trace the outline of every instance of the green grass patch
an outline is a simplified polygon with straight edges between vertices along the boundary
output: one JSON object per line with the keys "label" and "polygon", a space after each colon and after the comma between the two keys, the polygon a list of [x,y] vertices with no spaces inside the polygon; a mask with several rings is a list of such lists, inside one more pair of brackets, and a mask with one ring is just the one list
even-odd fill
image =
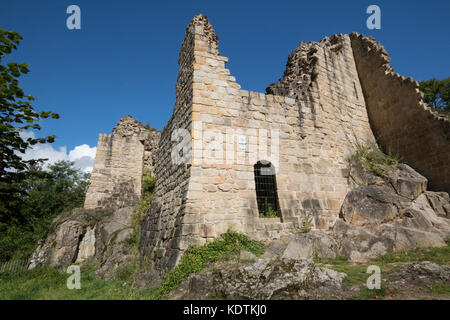
{"label": "green grass patch", "polygon": [[358,144],[357,149],[353,156],[352,155],[353,160],[359,160],[364,162],[370,169],[374,174],[381,176],[384,172],[383,166],[396,165],[402,161],[401,157],[397,154],[396,154],[389,148],[386,153],[380,150],[376,145],[372,146],[365,146]]}
{"label": "green grass patch", "polygon": [[398,253],[390,253],[373,260],[376,264],[377,262],[383,265],[395,263],[403,263],[423,261],[429,261],[437,264],[444,265],[450,265],[450,243],[447,239],[447,246],[438,248],[418,249],[413,251]]}
{"label": "green grass patch", "polygon": [[450,285],[446,284],[434,284],[436,285],[428,286],[426,287],[433,293],[439,294],[443,294],[450,295]]}
{"label": "green grass patch", "polygon": [[383,288],[377,289],[373,289],[371,290],[367,288],[362,288],[364,289],[361,289],[358,295],[350,297],[349,300],[366,300],[381,299],[386,296],[389,292],[387,289]]}
{"label": "green grass patch", "polygon": [[180,262],[176,267],[166,274],[159,286],[153,290],[150,299],[166,299],[172,290],[176,289],[180,284],[192,274],[200,273],[208,264],[229,257],[230,255],[237,254],[242,250],[246,250],[256,255],[261,255],[264,251],[264,247],[262,243],[251,239],[244,235],[229,230],[219,238],[202,246],[194,247],[189,247],[185,252]]}
{"label": "green grass patch", "polygon": [[120,280],[108,281],[96,278],[94,272],[96,266],[90,266],[81,269],[81,289],[68,289],[66,283],[70,275],[56,269],[46,267],[14,273],[0,273],[0,300],[104,300],[144,299],[149,295],[147,291],[139,291],[132,288],[129,283]]}
{"label": "green grass patch", "polygon": [[[389,293],[384,288],[378,289],[370,290],[365,287],[367,279],[370,275],[367,271],[368,266],[373,265],[380,267],[382,278],[399,269],[408,263],[424,261],[429,261],[437,264],[446,265],[450,265],[450,244],[447,240],[447,246],[439,248],[419,249],[413,251],[397,253],[390,253],[365,263],[355,263],[349,262],[347,257],[338,257],[335,259],[322,259],[316,258],[315,261],[318,264],[337,271],[346,273],[348,275],[343,280],[346,285],[351,286],[360,286],[361,290],[359,295],[349,298],[352,299],[370,299],[381,298]],[[449,285],[435,285],[428,288],[434,292],[449,294]]]}

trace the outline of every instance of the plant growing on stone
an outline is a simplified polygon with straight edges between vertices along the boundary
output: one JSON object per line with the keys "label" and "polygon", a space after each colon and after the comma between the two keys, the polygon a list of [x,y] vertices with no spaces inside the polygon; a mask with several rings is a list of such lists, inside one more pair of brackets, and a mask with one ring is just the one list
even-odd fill
{"label": "plant growing on stone", "polygon": [[133,224],[134,231],[128,240],[128,245],[136,245],[136,248],[139,244],[140,236],[140,224],[141,218],[143,213],[148,210],[152,201],[153,197],[154,190],[156,185],[156,178],[148,169],[144,169],[142,180],[143,188],[143,199],[135,213]]}
{"label": "plant growing on stone", "polygon": [[144,200],[147,194],[153,194],[155,186],[156,186],[156,177],[152,174],[150,170],[146,169],[144,169],[143,174],[142,181],[143,187],[143,191],[142,193],[143,195]]}
{"label": "plant growing on stone", "polygon": [[186,250],[180,262],[176,267],[166,274],[161,282],[151,295],[151,299],[166,299],[172,290],[176,289],[189,275],[201,272],[208,264],[225,258],[233,254],[237,254],[242,250],[248,251],[258,256],[264,252],[264,245],[260,242],[251,239],[245,235],[229,230],[220,237],[213,241],[202,246],[190,247]]}
{"label": "plant growing on stone", "polygon": [[273,208],[272,204],[268,203],[267,199],[265,199],[265,205],[266,211],[261,213],[260,213],[259,217],[262,218],[277,218],[279,215],[278,211],[273,209]]}
{"label": "plant growing on stone", "polygon": [[309,233],[311,231],[312,227],[312,218],[308,215],[306,215],[302,221],[302,223],[300,229],[299,228],[299,233]]}
{"label": "plant growing on stone", "polygon": [[371,171],[377,175],[382,175],[384,171],[383,166],[388,166],[395,165],[401,162],[401,157],[397,154],[393,152],[391,148],[388,147],[387,154],[383,153],[376,145],[366,146],[358,143],[356,151],[352,157],[353,160],[357,160],[362,161],[369,167]]}

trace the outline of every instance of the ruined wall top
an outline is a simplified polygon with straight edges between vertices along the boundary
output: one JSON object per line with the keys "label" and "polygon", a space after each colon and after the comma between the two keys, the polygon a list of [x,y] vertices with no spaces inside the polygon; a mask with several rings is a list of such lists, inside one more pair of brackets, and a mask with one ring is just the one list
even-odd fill
{"label": "ruined wall top", "polygon": [[113,129],[113,134],[123,137],[131,136],[136,135],[142,137],[150,131],[157,131],[157,130],[143,124],[129,115],[128,115],[121,118],[117,124]]}
{"label": "ruined wall top", "polygon": [[450,169],[448,165],[450,161],[450,121],[446,116],[439,113],[425,102],[417,81],[410,77],[406,78],[395,72],[389,61],[386,50],[374,38],[355,33],[350,34],[352,47],[370,118],[373,131],[377,137],[379,143],[383,148],[401,156],[403,160],[429,179],[429,189],[437,191],[450,191]]}
{"label": "ruined wall top", "polygon": [[318,42],[314,41],[301,41],[296,49],[289,54],[284,73],[282,77],[279,81],[271,84],[266,88],[266,93],[270,94],[293,97],[297,99],[302,99],[305,95],[308,96],[310,92],[314,90],[314,82],[320,72],[318,62],[323,56],[320,51],[327,50],[336,54],[343,54],[346,35],[340,34],[336,34],[329,37],[324,38]]}
{"label": "ruined wall top", "polygon": [[354,32],[349,35],[354,45],[358,40],[360,44],[360,50],[366,50],[365,55],[370,56],[371,68],[374,70],[379,69],[383,70],[386,75],[399,82],[403,86],[407,87],[414,92],[417,98],[417,105],[428,114],[428,116],[440,122],[449,140],[450,138],[450,119],[446,116],[433,109],[433,108],[424,101],[424,96],[419,87],[419,83],[411,77],[406,77],[394,72],[394,68],[389,64],[391,60],[388,56],[388,52],[385,50],[384,46],[373,37]]}
{"label": "ruined wall top", "polygon": [[216,49],[218,49],[218,38],[211,24],[208,19],[205,15],[199,14],[193,18],[188,26],[187,25],[186,31],[188,32],[194,29],[195,33],[198,33],[203,35],[208,42],[208,44],[212,47]]}

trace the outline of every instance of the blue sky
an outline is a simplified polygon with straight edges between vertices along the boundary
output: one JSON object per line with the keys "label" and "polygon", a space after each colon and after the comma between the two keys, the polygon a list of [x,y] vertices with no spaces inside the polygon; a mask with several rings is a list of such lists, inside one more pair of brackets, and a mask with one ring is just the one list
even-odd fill
{"label": "blue sky", "polygon": [[[353,31],[373,36],[382,43],[390,54],[395,71],[418,80],[434,77],[443,78],[450,76],[449,42],[450,18],[450,0],[420,1],[299,1],[266,0],[252,1],[172,1],[40,0],[1,0],[0,27],[19,32],[24,38],[17,51],[9,56],[8,60],[29,63],[31,72],[22,78],[20,87],[37,98],[35,109],[59,112],[61,120],[44,120],[41,134],[57,134],[53,148],[67,152],[83,144],[95,147],[99,133],[108,133],[121,117],[128,114],[158,129],[162,128],[170,117],[173,109],[178,68],[177,61],[179,48],[189,21],[199,12],[207,15],[219,38],[219,53],[230,58],[227,66],[243,89],[264,92],[266,87],[281,78],[288,54],[302,41],[316,41],[335,33],[349,33]],[[66,7],[76,3],[81,9],[81,30],[67,30],[66,25]],[[366,9],[371,3],[381,7],[381,30],[367,30],[366,25]]]}

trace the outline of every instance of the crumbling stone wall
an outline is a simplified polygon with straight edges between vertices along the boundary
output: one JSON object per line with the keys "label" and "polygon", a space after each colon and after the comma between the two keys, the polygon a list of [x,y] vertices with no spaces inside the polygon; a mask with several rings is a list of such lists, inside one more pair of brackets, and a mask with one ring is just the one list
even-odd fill
{"label": "crumbling stone wall", "polygon": [[[161,269],[174,267],[181,256],[182,251],[187,245],[181,231],[183,224],[183,217],[185,213],[189,180],[191,173],[188,163],[177,163],[172,160],[172,152],[179,141],[179,137],[172,135],[179,130],[183,129],[190,134],[192,119],[191,109],[193,98],[194,56],[194,48],[197,41],[195,30],[199,23],[195,19],[188,25],[185,37],[182,43],[178,60],[179,72],[176,87],[176,100],[172,116],[162,131],[155,161],[155,173],[157,182],[151,206],[144,216],[141,225],[141,232],[140,251],[151,258]],[[206,36],[204,40],[208,41],[210,50],[214,50],[214,39]],[[204,31],[208,35],[208,30]]]}
{"label": "crumbling stone wall", "polygon": [[[302,43],[289,57],[284,77],[276,84],[270,86],[267,94],[243,90],[224,65],[229,59],[218,55],[217,37],[207,18],[201,15],[194,18],[189,25],[181,47],[179,63],[180,69],[177,85],[177,97],[173,115],[162,132],[155,167],[157,186],[151,207],[145,215],[142,226],[141,250],[164,268],[171,268],[176,264],[183,251],[191,244],[198,245],[211,241],[229,228],[252,235],[257,238],[275,238],[284,233],[294,232],[307,215],[311,216],[316,227],[326,229],[333,225],[348,189],[348,159],[358,143],[375,142],[369,124],[365,104],[354,61],[349,36],[340,35],[325,39],[319,43]],[[259,218],[256,197],[253,166],[259,160],[268,160],[275,164],[277,171],[276,177],[282,217],[274,219]],[[186,129],[190,135],[189,143],[192,147],[188,164],[177,164],[172,162],[172,151],[179,141],[171,138],[178,128]],[[265,145],[268,149],[253,159],[251,152]],[[205,147],[210,141],[221,137],[228,140],[217,141],[218,148]],[[234,161],[241,151],[246,158],[242,163]],[[279,157],[273,157],[272,148],[279,152]],[[205,132],[214,132],[215,137],[205,136]],[[227,152],[228,146],[233,152],[233,160]],[[243,146],[237,141],[244,135]]]}
{"label": "crumbling stone wall", "polygon": [[159,132],[146,126],[129,116],[126,116],[121,119],[113,130],[113,134],[100,134],[99,136],[95,161],[93,170],[91,174],[90,185],[87,192],[84,206],[86,209],[105,208],[118,208],[136,204],[140,201],[142,190],[142,176],[144,165],[152,170],[154,159],[154,143],[159,140]]}
{"label": "crumbling stone wall", "polygon": [[372,38],[354,33],[350,35],[355,59],[366,102],[373,131],[382,147],[400,155],[411,166],[429,179],[429,189],[437,191],[450,191],[450,121],[432,110],[423,100],[423,96],[418,87],[418,83],[411,78],[406,78],[394,72],[389,62],[388,54],[382,45],[377,42]]}

